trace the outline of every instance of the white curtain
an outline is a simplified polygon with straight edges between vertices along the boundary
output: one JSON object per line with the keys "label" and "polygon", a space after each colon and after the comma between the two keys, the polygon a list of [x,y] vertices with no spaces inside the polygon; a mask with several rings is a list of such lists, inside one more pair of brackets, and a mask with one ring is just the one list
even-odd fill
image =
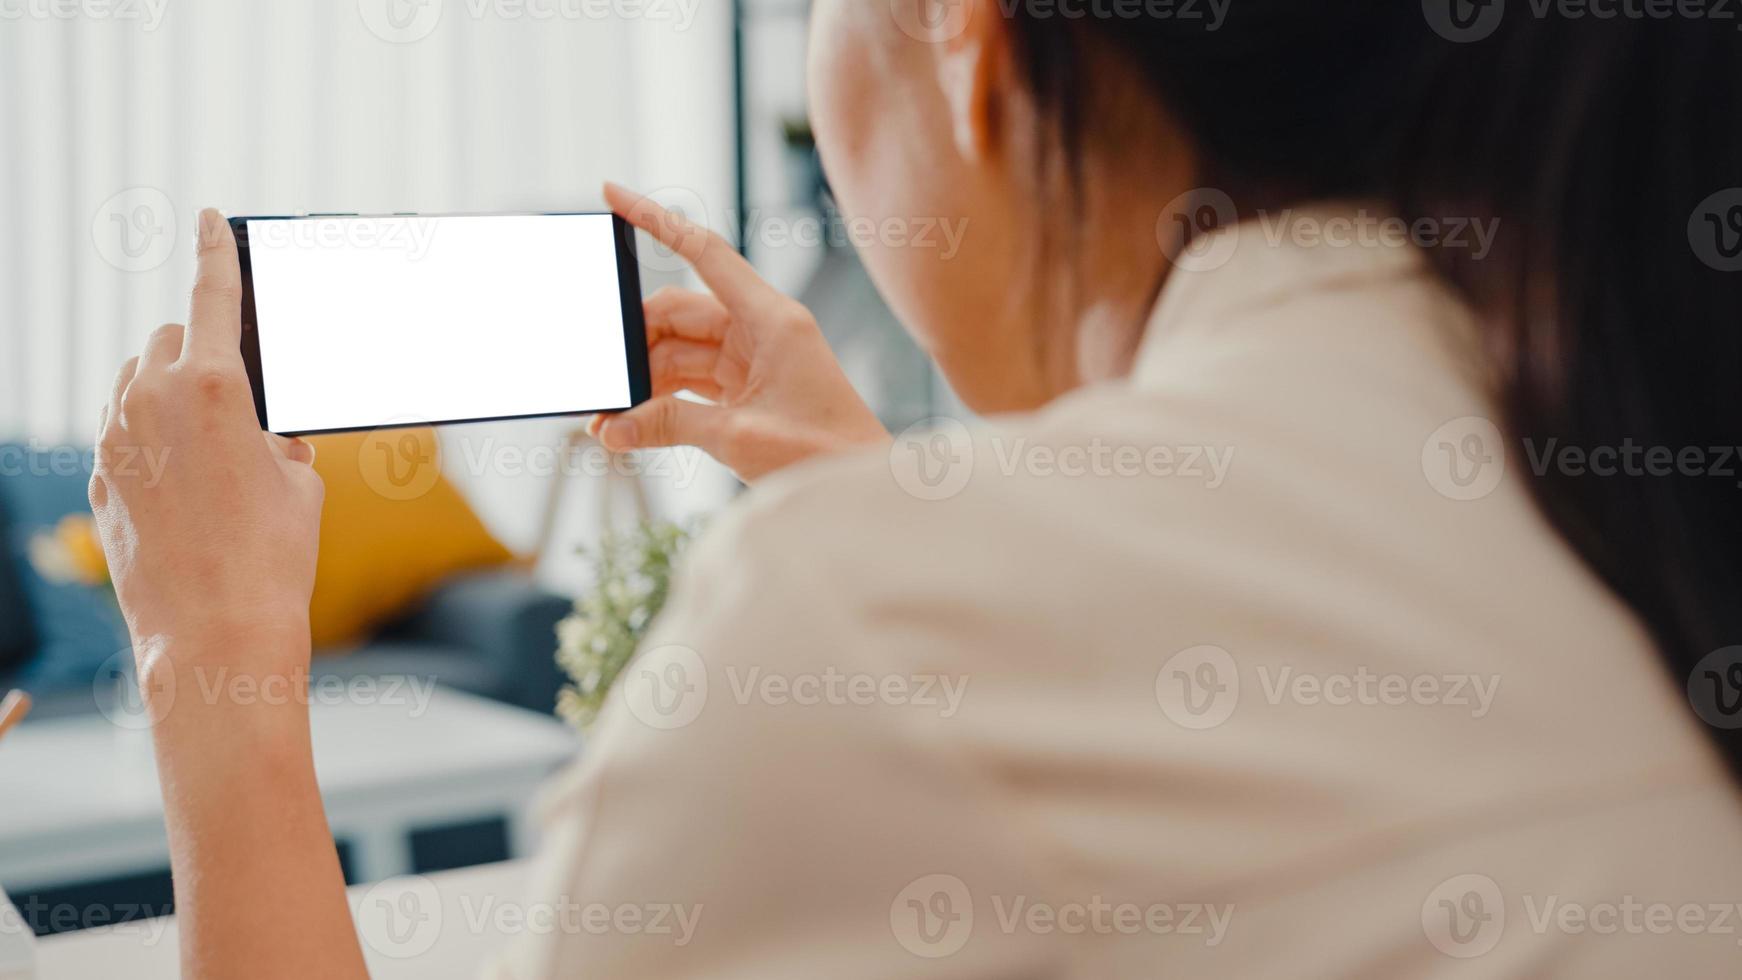
{"label": "white curtain", "polygon": [[[732,184],[730,14],[726,0],[579,3],[557,0],[0,0],[0,420],[0,440],[87,441],[116,366],[161,322],[183,320],[192,268],[193,216],[202,205],[242,213],[545,210],[597,207],[599,182],[606,178],[695,192],[719,225],[727,219]],[[554,436],[521,427],[516,436],[538,443]],[[528,514],[520,494],[507,515]]]}
{"label": "white curtain", "polygon": [[[234,213],[539,210],[598,206],[598,182],[606,178],[692,188],[724,215],[731,181],[729,23],[724,0],[643,5],[431,0],[3,0],[0,8],[0,316],[0,438],[84,439],[114,368],[160,322],[183,319],[192,262],[192,216],[206,204]],[[370,29],[396,10],[412,27],[395,42]],[[425,37],[416,20],[433,9],[439,16]],[[612,12],[651,8],[630,19]]]}

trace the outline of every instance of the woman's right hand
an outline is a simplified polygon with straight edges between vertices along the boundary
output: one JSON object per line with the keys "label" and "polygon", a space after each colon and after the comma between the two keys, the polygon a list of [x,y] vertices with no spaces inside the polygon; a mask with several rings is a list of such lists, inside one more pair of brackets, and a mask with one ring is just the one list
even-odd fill
{"label": "woman's right hand", "polygon": [[[750,483],[786,466],[815,456],[889,444],[891,437],[845,376],[809,310],[763,281],[750,264],[720,236],[616,184],[607,184],[606,198],[613,210],[690,263],[713,294],[665,289],[645,301],[654,399],[623,414],[596,418],[589,429],[612,451],[684,445],[697,446]],[[677,398],[685,390],[713,401],[713,405]]]}

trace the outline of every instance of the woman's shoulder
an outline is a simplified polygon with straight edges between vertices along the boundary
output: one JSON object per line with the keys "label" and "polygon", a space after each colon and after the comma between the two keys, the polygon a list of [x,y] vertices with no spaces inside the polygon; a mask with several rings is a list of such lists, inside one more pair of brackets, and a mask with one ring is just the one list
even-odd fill
{"label": "woman's shoulder", "polygon": [[[1487,462],[1469,448],[1487,410],[1479,392],[1461,378],[1387,375],[1378,363],[1226,344],[1181,352],[1166,383],[1105,385],[1078,393],[1035,415],[967,424],[951,420],[902,434],[887,451],[819,461],[780,475],[740,500],[699,549],[693,590],[785,635],[763,637],[768,654],[813,660],[818,645],[898,677],[936,669],[1035,698],[1095,688],[1083,711],[1143,723],[1172,719],[1180,678],[1221,671],[1238,682],[1241,727],[1290,744],[1312,733],[1332,755],[1336,744],[1389,743],[1428,755],[1453,745],[1485,745],[1460,776],[1502,795],[1524,791],[1543,778],[1541,765],[1493,766],[1509,746],[1530,739],[1568,782],[1586,786],[1667,757],[1704,759],[1636,621],[1562,542],[1529,497],[1527,460],[1503,454]],[[1543,743],[1539,718],[1563,702],[1566,677],[1601,675],[1584,693],[1578,721]],[[1432,798],[1436,777],[1400,764],[1382,792],[1418,802]],[[1348,689],[1360,704],[1346,711],[1326,708]],[[1397,689],[1427,704],[1394,707]]]}

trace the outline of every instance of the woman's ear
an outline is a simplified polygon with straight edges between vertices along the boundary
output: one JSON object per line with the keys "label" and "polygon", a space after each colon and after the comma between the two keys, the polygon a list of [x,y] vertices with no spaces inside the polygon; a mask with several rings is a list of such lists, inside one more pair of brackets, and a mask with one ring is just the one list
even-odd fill
{"label": "woman's ear", "polygon": [[1007,76],[1008,36],[1003,30],[997,0],[960,0],[961,29],[936,45],[936,74],[950,117],[951,128],[958,153],[970,163],[984,163],[997,152],[1003,118],[1001,80]]}

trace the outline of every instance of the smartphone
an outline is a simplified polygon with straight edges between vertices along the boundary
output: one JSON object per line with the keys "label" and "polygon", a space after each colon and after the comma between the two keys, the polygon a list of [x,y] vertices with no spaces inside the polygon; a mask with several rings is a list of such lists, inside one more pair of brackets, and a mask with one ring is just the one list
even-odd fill
{"label": "smartphone", "polygon": [[374,216],[333,214],[231,218],[242,272],[242,352],[262,429],[286,436],[616,412],[636,406],[652,396],[634,231],[622,218],[606,213],[430,215],[400,214]]}

